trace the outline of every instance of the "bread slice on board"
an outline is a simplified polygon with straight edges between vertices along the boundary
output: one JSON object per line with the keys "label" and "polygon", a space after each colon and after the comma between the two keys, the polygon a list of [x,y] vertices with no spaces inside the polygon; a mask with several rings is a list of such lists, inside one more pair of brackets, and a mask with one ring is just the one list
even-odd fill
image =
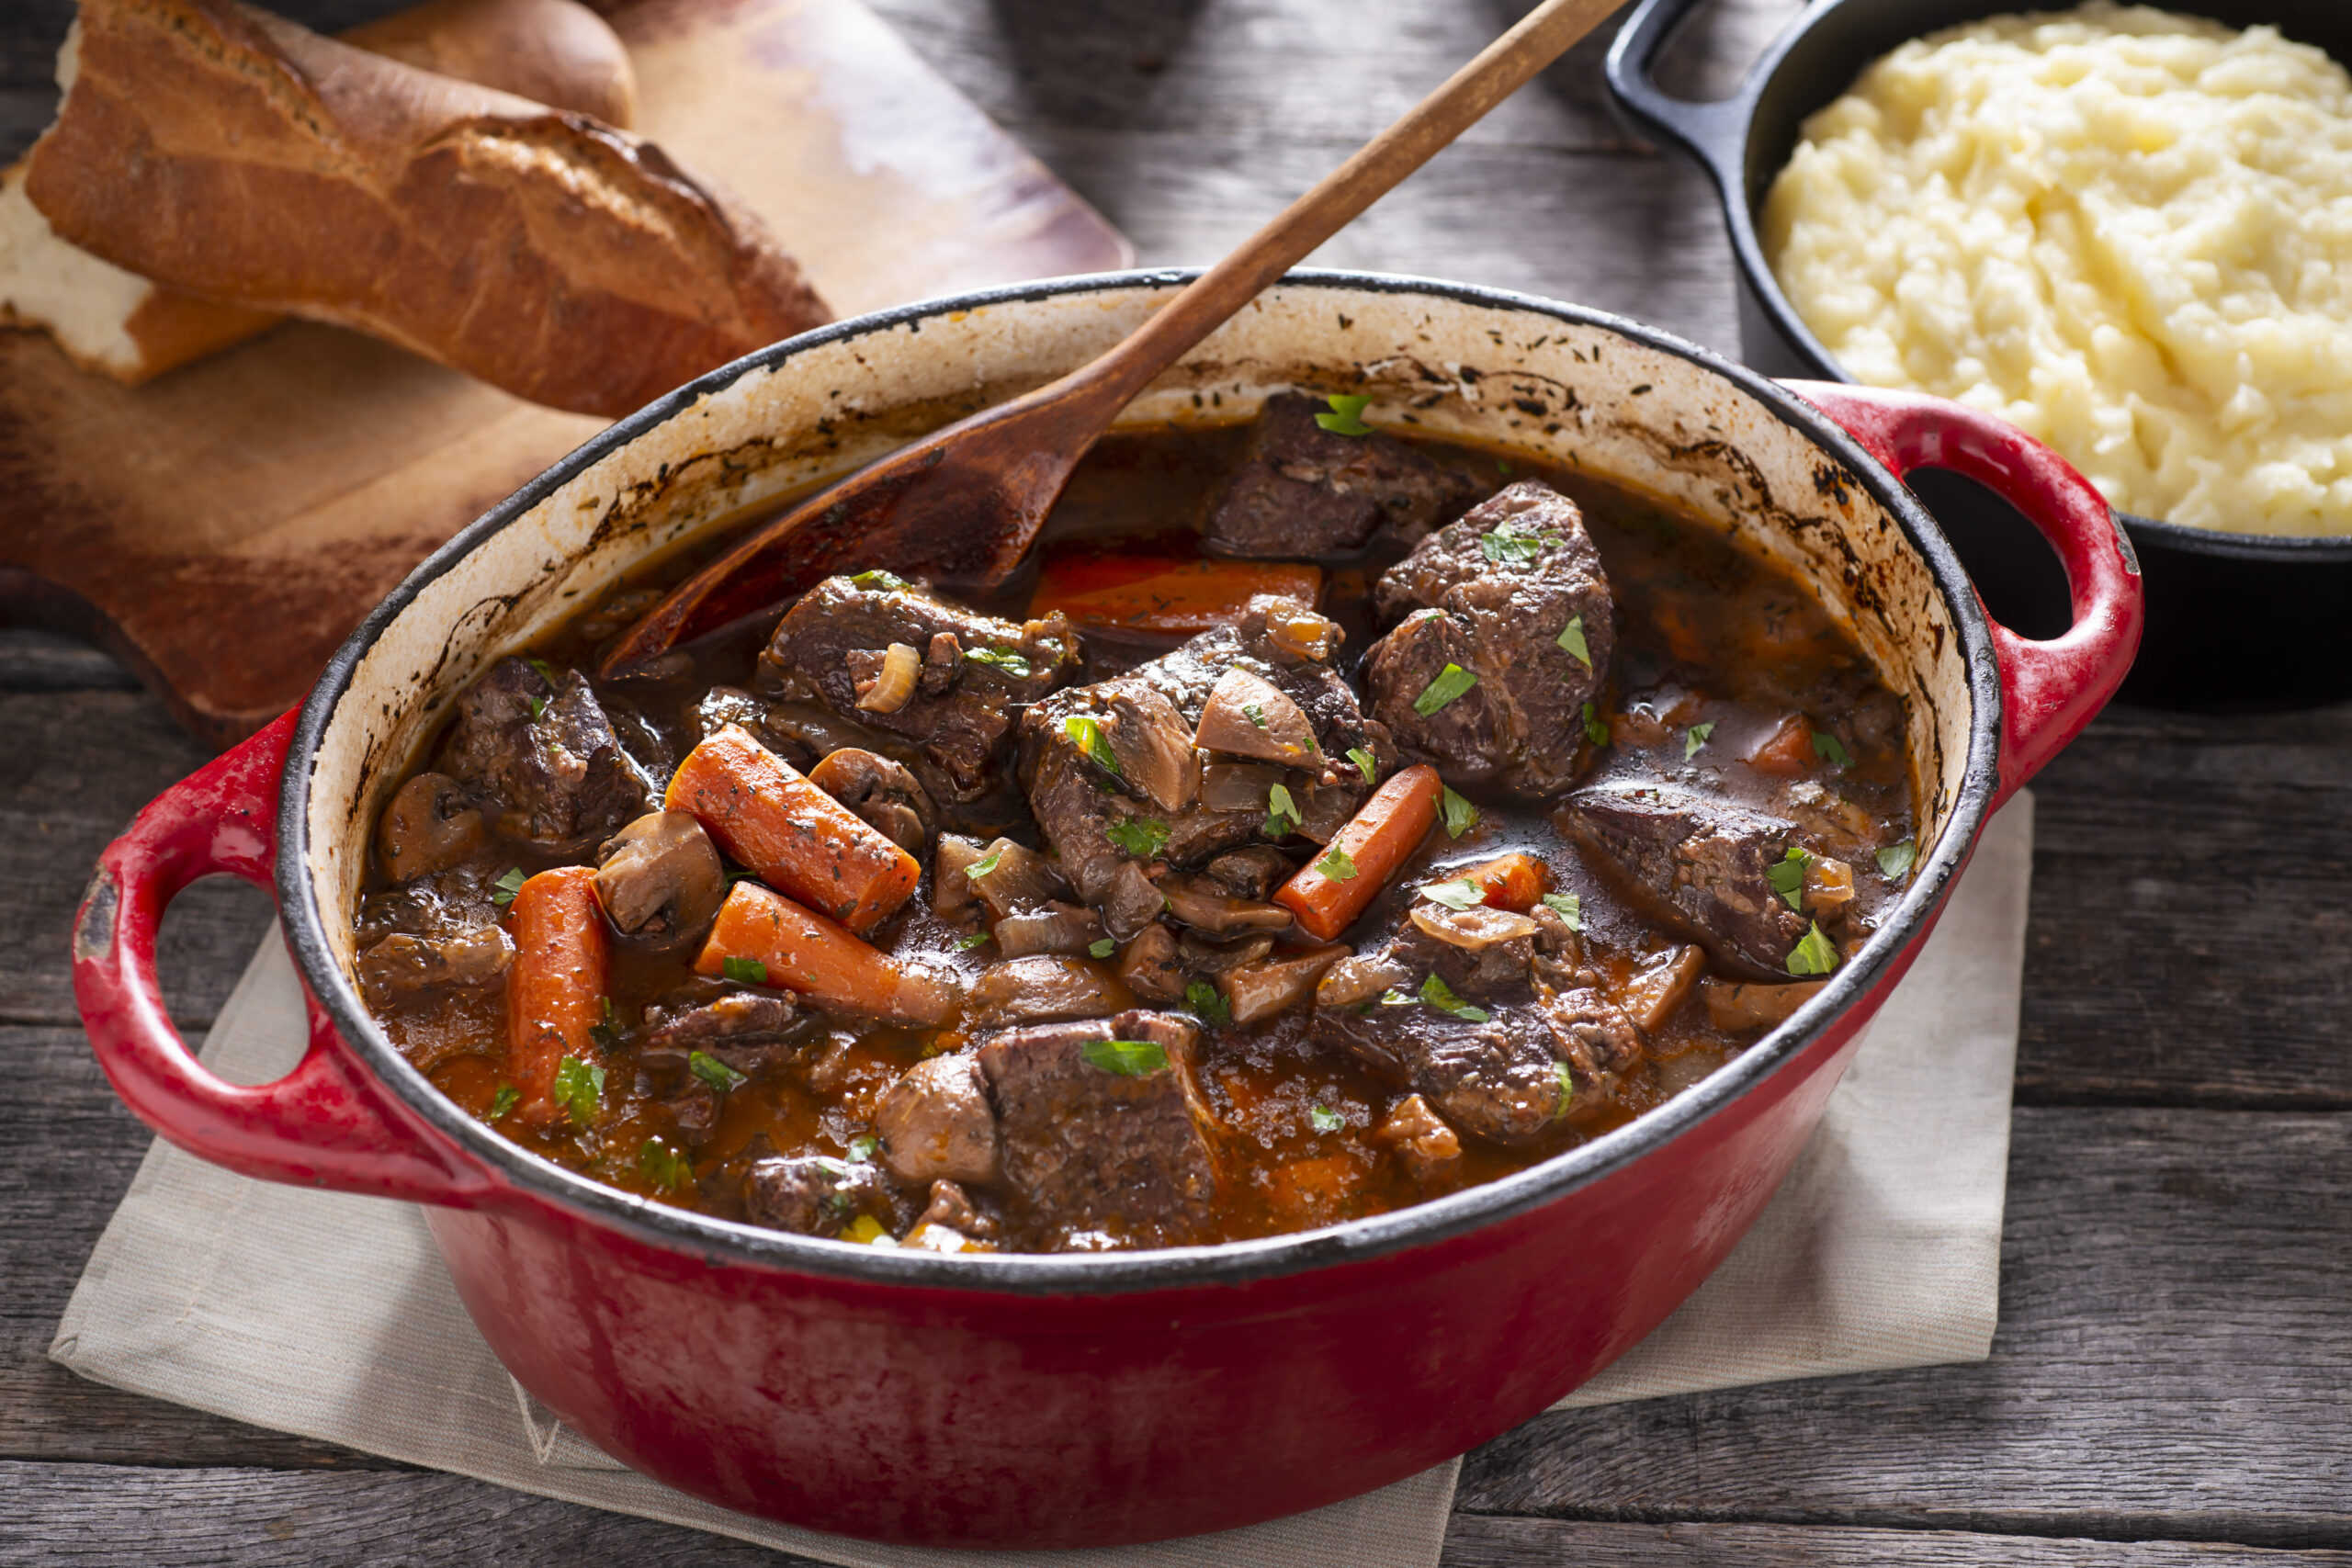
{"label": "bread slice on board", "polygon": [[26,195],[61,237],[118,266],[209,299],[356,327],[544,405],[616,418],[707,368],[828,320],[828,310],[753,213],[674,164],[659,148],[591,119],[390,61],[225,0],[85,0],[60,62],[63,107],[27,159]]}
{"label": "bread slice on board", "polygon": [[[75,365],[133,386],[266,331],[283,318],[280,314],[198,299],[110,265],[61,239],[25,194],[23,160],[0,172],[0,325],[47,331]],[[625,129],[635,121],[637,84],[627,49],[602,18],[572,0],[430,0],[425,4],[347,30],[343,40],[413,65],[587,115]]]}

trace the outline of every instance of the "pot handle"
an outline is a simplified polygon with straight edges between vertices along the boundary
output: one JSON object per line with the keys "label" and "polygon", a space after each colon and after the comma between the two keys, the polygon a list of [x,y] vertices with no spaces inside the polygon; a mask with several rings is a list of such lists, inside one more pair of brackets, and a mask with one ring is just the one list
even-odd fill
{"label": "pot handle", "polygon": [[2062,561],[2069,587],[2074,623],[2064,636],[2046,641],[2027,639],[1987,617],[1999,670],[2003,707],[1997,799],[2007,800],[2082,730],[2120,686],[2138,649],[2143,619],[2143,586],[2137,558],[2109,505],[2094,487],[2053,451],[1992,414],[1926,394],[1793,379],[1781,384],[1828,415],[1900,479],[1920,467],[1943,467],[1983,483],[2022,513],[2044,536]]}
{"label": "pot handle", "polygon": [[1707,169],[1735,207],[1746,203],[1741,151],[1752,78],[1732,97],[1716,103],[1678,98],[1659,88],[1650,73],[1657,56],[1677,27],[1703,0],[1644,0],[1619,29],[1606,58],[1605,78],[1615,99],[1639,130],[1690,154]]}
{"label": "pot handle", "polygon": [[181,1148],[246,1177],[425,1202],[469,1207],[489,1190],[453,1148],[397,1109],[349,1054],[328,1016],[304,985],[310,1047],[292,1071],[274,1083],[251,1087],[231,1084],[209,1072],[189,1052],[164,1008],[154,964],[156,933],[166,905],[198,877],[224,872],[272,893],[277,852],[277,797],[297,716],[288,714],[157,797],[105,852],[74,919],[74,995],[95,1054],[119,1096],[141,1120]]}

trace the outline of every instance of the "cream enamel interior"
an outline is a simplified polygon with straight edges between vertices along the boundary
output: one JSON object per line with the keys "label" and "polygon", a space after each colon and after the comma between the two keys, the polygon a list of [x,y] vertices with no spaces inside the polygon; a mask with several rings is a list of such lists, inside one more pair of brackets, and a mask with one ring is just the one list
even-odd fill
{"label": "cream enamel interior", "polygon": [[[1292,386],[1372,393],[1371,420],[1396,429],[1519,448],[1539,459],[1579,466],[1667,497],[1792,569],[1847,626],[1909,710],[1908,744],[1922,806],[1922,854],[1948,821],[1968,754],[1973,703],[1962,643],[1928,569],[1889,514],[1838,464],[1738,387],[1703,367],[1614,333],[1538,312],[1420,294],[1306,283],[1271,290],[1157,384],[1124,417],[1132,423],[1246,419],[1267,395]],[[650,553],[740,518],[816,480],[845,473],[918,433],[1064,373],[1110,347],[1172,289],[1135,282],[930,316],[822,344],[739,378],[602,457],[430,581],[366,651],[321,739],[308,799],[308,871],[339,966],[352,973],[352,922],[375,812],[453,695],[492,661],[537,638]]]}

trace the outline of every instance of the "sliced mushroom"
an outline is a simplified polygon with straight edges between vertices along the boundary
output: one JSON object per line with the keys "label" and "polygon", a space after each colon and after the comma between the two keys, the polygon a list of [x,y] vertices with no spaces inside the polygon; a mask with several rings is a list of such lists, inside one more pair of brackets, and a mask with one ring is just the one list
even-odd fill
{"label": "sliced mushroom", "polygon": [[1355,784],[1312,785],[1301,795],[1294,794],[1304,812],[1295,831],[1318,844],[1329,844],[1353,817],[1366,797],[1366,791]]}
{"label": "sliced mushroom", "polygon": [[1096,966],[1083,960],[1057,956],[1035,956],[1011,960],[992,965],[975,983],[969,994],[967,1020],[974,1027],[986,1029],[1018,1024],[1106,1017],[1129,1005],[1123,988]]}
{"label": "sliced mushroom", "polygon": [[964,1054],[934,1057],[916,1064],[883,1093],[876,1111],[876,1128],[880,1136],[882,1163],[899,1179],[914,1183],[943,1179],[985,1184],[995,1179],[999,1167],[998,1130],[984,1080],[973,1055]]}
{"label": "sliced mushroom", "polygon": [[1271,788],[1278,784],[1285,784],[1290,776],[1284,769],[1261,763],[1211,763],[1201,768],[1200,796],[1202,805],[1214,811],[1268,811]]}
{"label": "sliced mushroom", "polygon": [[720,857],[696,818],[685,812],[648,813],[625,826],[599,850],[596,886],[600,901],[616,927],[626,932],[678,937],[698,931],[714,918],[726,897],[726,881]]}
{"label": "sliced mushroom", "polygon": [[1039,907],[1071,891],[1053,859],[1001,836],[990,842],[978,860],[967,866],[964,873],[970,889],[987,907],[991,919],[1000,920],[1011,914]]}
{"label": "sliced mushroom", "polygon": [[1316,988],[1316,1005],[1319,1008],[1349,1007],[1374,1001],[1391,987],[1407,984],[1415,978],[1410,969],[1383,953],[1353,956],[1340,959],[1323,975]]}
{"label": "sliced mushroom", "polygon": [[1179,962],[1187,972],[1215,976],[1244,965],[1260,962],[1273,951],[1273,937],[1261,931],[1236,941],[1212,941],[1188,931],[1178,942]]}
{"label": "sliced mushroom", "polygon": [[404,882],[448,869],[481,849],[487,833],[481,812],[469,802],[457,780],[439,773],[422,773],[411,778],[397,791],[379,819],[377,846],[386,872],[393,882]]}
{"label": "sliced mushroom", "polygon": [[1710,978],[1701,981],[1700,991],[1711,1021],[1719,1029],[1734,1032],[1778,1027],[1817,993],[1826,982],[1815,981],[1787,984],[1742,984]]}
{"label": "sliced mushroom", "polygon": [[1170,1002],[1182,998],[1187,981],[1179,960],[1176,935],[1164,924],[1155,920],[1146,925],[1119,953],[1118,971],[1121,978],[1138,998]]}
{"label": "sliced mushroom", "polygon": [[892,714],[904,707],[915,694],[922,662],[922,655],[910,645],[892,642],[878,657],[868,650],[854,650],[847,655],[858,710]]}
{"label": "sliced mushroom", "polygon": [[1436,940],[1467,951],[1477,951],[1519,939],[1532,939],[1541,928],[1528,916],[1479,905],[1459,911],[1425,900],[1414,903],[1408,918],[1418,930]]}
{"label": "sliced mushroom", "polygon": [[978,902],[966,871],[985,857],[988,848],[978,840],[960,835],[943,833],[939,838],[933,860],[933,909],[944,919],[955,916]]}
{"label": "sliced mushroom", "polygon": [[1676,948],[1642,969],[1612,999],[1645,1035],[1657,1032],[1684,1002],[1706,968],[1705,950],[1693,944]]}
{"label": "sliced mushroom", "polygon": [[1105,940],[1103,926],[1096,911],[1053,900],[1035,910],[1009,915],[995,922],[991,932],[1002,957],[1009,959],[1042,953],[1085,955],[1095,942]]}
{"label": "sliced mushroom", "polygon": [[1273,890],[1295,872],[1293,861],[1270,845],[1255,845],[1227,852],[1210,861],[1204,869],[1205,875],[1224,890],[1239,898],[1262,901],[1270,897]]}
{"label": "sliced mushroom", "polygon": [[1419,1093],[1401,1100],[1374,1135],[1393,1147],[1413,1179],[1424,1183],[1451,1171],[1459,1162],[1462,1151],[1458,1136]]}
{"label": "sliced mushroom", "polygon": [[1106,691],[1105,710],[1097,716],[1098,726],[1117,761],[1120,779],[1170,813],[1184,809],[1198,797],[1198,769],[1193,754],[1194,734],[1172,702],[1154,689],[1139,686]]}
{"label": "sliced mushroom", "polygon": [[826,756],[808,773],[809,781],[909,852],[920,854],[935,823],[933,805],[926,792],[910,771],[896,761],[860,748],[843,748]]}
{"label": "sliced mushroom", "polygon": [[1308,766],[1320,756],[1312,727],[1298,705],[1277,687],[1244,669],[1227,670],[1211,690],[1194,734],[1194,743],[1202,750],[1253,758],[1286,766]]}
{"label": "sliced mushroom", "polygon": [[1099,908],[1112,935],[1122,941],[1132,939],[1148,924],[1154,922],[1166,908],[1166,900],[1140,865],[1126,860],[1116,868]]}
{"label": "sliced mushroom", "polygon": [[757,737],[762,736],[767,704],[749,691],[737,686],[722,685],[710,688],[694,705],[689,717],[696,741],[707,739],[729,725],[740,725]]}
{"label": "sliced mushroom", "polygon": [[1336,945],[1241,965],[1224,974],[1218,981],[1237,1025],[1250,1024],[1273,1016],[1303,1001],[1312,995],[1319,979],[1335,963],[1350,954],[1349,947]]}
{"label": "sliced mushroom", "polygon": [[1181,922],[1205,931],[1218,934],[1249,931],[1277,932],[1290,927],[1293,918],[1290,910],[1272,903],[1234,897],[1205,879],[1183,875],[1164,876],[1157,885],[1170,914]]}

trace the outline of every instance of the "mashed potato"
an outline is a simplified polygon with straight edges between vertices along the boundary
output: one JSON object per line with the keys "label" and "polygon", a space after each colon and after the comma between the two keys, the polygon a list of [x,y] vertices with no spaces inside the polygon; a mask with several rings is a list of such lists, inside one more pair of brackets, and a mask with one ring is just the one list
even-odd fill
{"label": "mashed potato", "polygon": [[1915,39],[1869,68],[1848,95],[1813,117],[1763,209],[1764,252],[1792,304],[1845,370],[1864,384],[1929,390],[2002,415],[2062,452],[2120,509],[2200,527],[2269,534],[2352,534],[2352,77],[2318,50],[2285,41],[2267,27],[2236,34],[2214,23],[2099,2],[2065,14],[2001,17]]}

